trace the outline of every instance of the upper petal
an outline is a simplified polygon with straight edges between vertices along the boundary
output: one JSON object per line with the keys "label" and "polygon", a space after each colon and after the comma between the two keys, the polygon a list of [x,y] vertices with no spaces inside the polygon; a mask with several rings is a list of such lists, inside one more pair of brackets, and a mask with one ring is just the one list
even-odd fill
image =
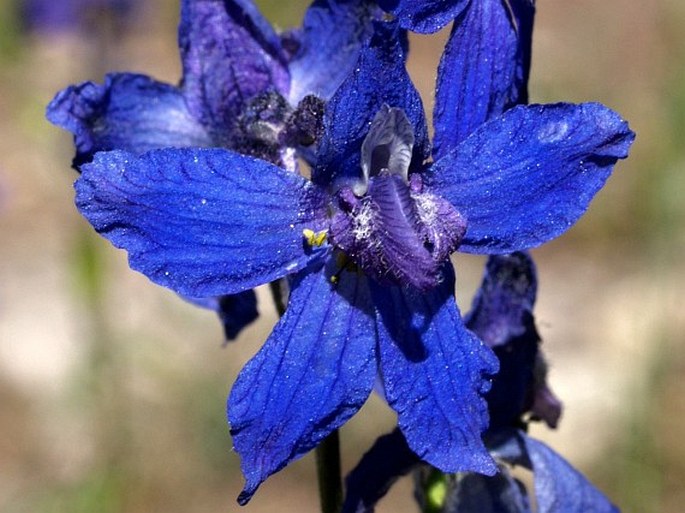
{"label": "upper petal", "polygon": [[155,81],[147,76],[132,74],[111,74],[106,76],[104,85],[86,82],[69,87],[59,92],[47,107],[47,117],[50,122],[73,133],[77,152],[74,161],[75,167],[90,160],[96,151],[119,149],[138,154],[161,147],[212,146],[212,140],[207,130],[191,114],[177,87]]}
{"label": "upper petal", "polygon": [[484,122],[514,105],[527,102],[527,83],[529,74],[534,6],[529,0],[480,0],[472,3],[456,20],[439,65],[436,91],[434,117],[435,131],[433,156],[435,160],[447,153]]}
{"label": "upper petal", "polygon": [[552,239],[570,228],[586,210],[591,200],[608,178],[616,161],[627,156],[634,134],[616,113],[599,104],[589,103],[579,105],[565,104],[518,106],[481,126],[457,147],[434,164],[427,179],[437,192],[451,202],[467,219],[467,231],[459,249],[466,252],[481,253],[505,253],[536,246]]}
{"label": "upper petal", "polygon": [[251,0],[184,0],[182,4],[179,40],[183,69],[182,89],[192,114],[219,136],[224,136],[248,101],[257,94],[273,90],[287,96],[289,81],[285,56],[281,49],[278,37]]}
{"label": "upper petal", "polygon": [[93,162],[83,166],[83,174],[75,184],[77,207],[98,231],[115,245],[128,251],[131,267],[143,273],[152,280],[186,296],[207,297],[240,292],[305,267],[317,253],[303,244],[303,228],[319,228],[318,222],[325,216],[324,197],[303,178],[266,162],[221,149],[168,149],[149,152],[140,157],[121,151],[98,153]]}
{"label": "upper petal", "polygon": [[303,24],[298,40],[298,49],[291,61],[289,67],[291,77],[290,102],[295,106],[305,95],[312,94],[326,99],[330,98],[344,80],[352,71],[357,61],[363,44],[373,33],[372,20],[378,17],[377,9],[372,2],[364,0],[315,0],[305,13]]}
{"label": "upper petal", "polygon": [[415,138],[413,152],[414,163],[421,163],[429,154],[429,143],[425,116],[421,99],[406,70],[402,45],[401,33],[395,24],[374,22],[374,36],[363,49],[354,72],[346,79],[328,103],[324,117],[324,132],[318,157],[312,176],[313,182],[326,186],[334,182],[339,185],[353,185],[361,176],[361,148],[372,121],[384,105],[402,109],[412,125]]}
{"label": "upper petal", "polygon": [[450,22],[466,8],[470,0],[379,0],[379,5],[385,10],[393,13],[397,18],[402,27],[420,33],[430,33],[438,31]]}
{"label": "upper petal", "polygon": [[481,433],[487,426],[487,409],[482,394],[490,387],[486,375],[497,371],[497,360],[489,349],[472,333],[464,327],[453,295],[454,276],[450,264],[445,267],[443,283],[427,292],[409,288],[372,286],[372,291],[377,309],[381,368],[387,401],[398,414],[398,424],[412,450],[425,461],[445,472],[453,472],[471,470],[491,475],[497,468],[486,450],[481,439]]}
{"label": "upper petal", "polygon": [[241,465],[246,481],[245,487],[238,500],[242,505],[247,502],[260,484],[269,476],[316,446],[328,435],[348,420],[364,403],[371,391],[376,374],[376,333],[368,286],[355,272],[342,271],[334,285],[331,279],[334,265],[313,272],[301,272],[294,280],[287,310],[260,351],[242,370],[231,392],[228,403],[228,414],[235,448],[241,457]]}

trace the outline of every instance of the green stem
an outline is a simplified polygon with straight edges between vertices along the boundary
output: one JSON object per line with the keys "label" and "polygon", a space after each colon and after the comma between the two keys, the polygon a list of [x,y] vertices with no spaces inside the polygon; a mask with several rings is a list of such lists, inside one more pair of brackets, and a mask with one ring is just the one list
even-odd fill
{"label": "green stem", "polygon": [[317,473],[318,474],[319,490],[321,509],[322,513],[339,513],[341,509],[343,496],[342,485],[340,452],[339,433],[335,429],[316,449]]}

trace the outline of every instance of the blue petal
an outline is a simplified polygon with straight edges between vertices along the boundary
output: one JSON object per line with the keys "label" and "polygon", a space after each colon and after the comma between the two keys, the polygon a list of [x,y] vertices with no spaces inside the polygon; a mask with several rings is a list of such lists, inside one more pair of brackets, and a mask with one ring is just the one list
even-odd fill
{"label": "blue petal", "polygon": [[178,89],[170,85],[157,82],[143,75],[127,74],[111,74],[106,76],[104,85],[87,82],[66,88],[57,94],[47,108],[47,118],[54,124],[73,133],[77,152],[74,162],[75,167],[90,160],[96,151],[119,149],[138,154],[162,147],[211,146],[212,140],[205,128],[195,120],[188,110],[185,102]]}
{"label": "blue petal", "polygon": [[430,145],[423,106],[419,95],[406,71],[400,31],[395,24],[374,22],[375,30],[368,47],[363,48],[355,71],[343,83],[327,105],[324,120],[324,133],[316,167],[313,171],[312,178],[314,182],[326,186],[334,182],[339,185],[358,180],[361,175],[361,147],[371,122],[379,110],[385,105],[402,109],[413,126],[415,138],[413,156],[414,166],[428,157]]}
{"label": "blue petal", "polygon": [[456,148],[433,165],[427,181],[467,219],[467,231],[459,249],[466,252],[479,253],[504,253],[533,247],[553,239],[571,227],[586,210],[592,198],[604,184],[617,160],[627,156],[634,134],[616,113],[599,104],[590,103],[577,105],[565,104],[517,106],[481,126]]}
{"label": "blue petal", "polygon": [[432,33],[438,31],[460,14],[465,8],[470,0],[379,0],[379,5],[385,10],[393,13],[398,19],[402,27],[420,33]]}
{"label": "blue petal", "polygon": [[304,245],[303,228],[320,229],[319,220],[325,217],[324,200],[312,185],[301,177],[265,162],[221,149],[167,149],[149,152],[138,158],[129,153],[116,151],[96,154],[93,163],[84,165],[82,175],[75,185],[77,207],[98,231],[115,245],[128,251],[131,267],[141,272],[157,283],[189,297],[208,297],[240,292],[299,270],[319,254]]}
{"label": "blue petal", "polygon": [[222,323],[224,330],[224,334],[227,340],[234,340],[242,330],[245,327],[254,321],[258,316],[256,293],[252,290],[248,290],[241,293],[207,298],[185,298],[190,302],[200,307],[216,311]]}
{"label": "blue petal", "polygon": [[454,297],[454,274],[449,264],[445,266],[444,281],[429,293],[410,288],[372,286],[372,292],[379,315],[379,340],[381,367],[387,401],[398,414],[398,424],[412,450],[425,461],[445,472],[453,472],[471,470],[491,475],[497,468],[482,444],[481,433],[487,426],[487,408],[482,395],[490,385],[485,375],[497,372],[497,361],[492,352],[474,335],[464,327]]}
{"label": "blue petal", "polygon": [[346,494],[341,513],[373,513],[375,505],[387,492],[394,482],[400,477],[411,471],[420,461],[416,455],[410,450],[404,437],[399,430],[395,429],[392,433],[380,437],[346,478]]}
{"label": "blue petal", "polygon": [[433,157],[437,160],[447,153],[484,122],[516,104],[527,102],[527,84],[530,62],[530,53],[534,7],[528,0],[505,1],[501,0],[479,0],[472,3],[456,21],[442,57],[438,71],[434,116],[435,130]]}
{"label": "blue petal", "polygon": [[226,131],[231,128],[235,119],[250,99],[258,94],[273,90],[287,96],[289,80],[285,58],[280,46],[280,40],[250,0],[183,0],[179,30],[179,44],[183,66],[182,88],[192,114],[205,125],[212,128],[218,138],[227,136]]}
{"label": "blue petal", "polygon": [[291,77],[290,102],[295,106],[306,94],[314,94],[325,99],[330,98],[344,80],[352,71],[357,61],[363,44],[370,38],[373,30],[371,21],[377,17],[377,9],[372,6],[370,2],[354,0],[315,0],[305,14],[298,50],[289,66]]}
{"label": "blue petal", "polygon": [[581,474],[557,453],[543,443],[520,433],[524,441],[534,474],[535,493],[537,501],[539,513],[619,513],[619,509],[615,506]]}
{"label": "blue petal", "polygon": [[231,392],[228,403],[228,415],[235,447],[241,458],[241,465],[246,481],[245,487],[238,500],[240,504],[245,504],[266,478],[316,446],[328,435],[347,421],[364,403],[371,391],[377,370],[375,328],[369,291],[365,280],[359,278],[356,272],[342,271],[335,286],[331,279],[331,267],[312,273],[301,273],[296,277],[286,312],[261,350],[242,370]]}

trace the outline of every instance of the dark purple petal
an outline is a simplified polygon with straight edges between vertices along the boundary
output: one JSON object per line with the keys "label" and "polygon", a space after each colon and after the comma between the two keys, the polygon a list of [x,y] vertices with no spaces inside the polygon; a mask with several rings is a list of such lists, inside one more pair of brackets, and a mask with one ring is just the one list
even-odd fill
{"label": "dark purple petal", "polygon": [[363,44],[370,38],[373,31],[372,20],[379,17],[378,9],[369,0],[315,0],[306,12],[301,33],[298,41],[299,47],[288,67],[291,75],[290,100],[294,106],[305,96],[311,94],[327,99],[331,97],[343,81],[352,71],[357,62]]}
{"label": "dark purple petal", "polygon": [[434,117],[435,131],[433,157],[437,160],[454,148],[481,124],[516,104],[527,102],[527,84],[529,72],[534,5],[528,0],[479,0],[472,3],[455,22],[439,66],[436,92]]}
{"label": "dark purple petal", "polygon": [[215,311],[218,315],[222,323],[224,330],[224,334],[227,340],[234,340],[242,330],[245,327],[254,321],[258,317],[257,300],[254,290],[248,290],[241,293],[207,298],[185,298],[190,302],[198,306]]}
{"label": "dark purple petal", "polygon": [[346,478],[346,494],[341,513],[373,513],[375,504],[384,496],[395,481],[412,470],[420,461],[416,454],[410,450],[404,437],[399,430],[395,429],[392,433],[380,437]]}
{"label": "dark purple petal", "polygon": [[75,167],[90,160],[96,151],[119,149],[137,154],[163,147],[212,146],[212,141],[208,132],[190,113],[183,98],[176,87],[154,81],[145,75],[125,74],[106,75],[104,86],[88,82],[66,88],[57,94],[47,108],[47,118],[54,124],[73,133],[77,152],[74,161]]}
{"label": "dark purple petal", "polygon": [[535,493],[537,501],[539,513],[619,513],[619,509],[615,506],[581,474],[557,453],[543,443],[520,433],[524,441],[534,474]]}
{"label": "dark purple petal", "polygon": [[398,414],[398,424],[412,450],[425,461],[445,472],[470,471],[493,474],[497,469],[481,441],[481,433],[487,426],[488,418],[486,405],[482,395],[489,387],[489,381],[485,376],[497,371],[497,361],[492,352],[474,335],[464,327],[454,297],[454,274],[449,264],[444,267],[444,279],[438,287],[427,292],[408,287],[392,287],[372,286],[372,292],[378,313],[378,326],[381,368],[387,401]]}
{"label": "dark purple petal", "polygon": [[[423,242],[419,217],[408,187],[398,175],[385,175],[371,178],[367,195],[357,201],[348,188],[341,192],[351,198],[352,205],[343,205],[343,209],[350,208],[350,212],[338,211],[331,222],[331,241],[344,252],[371,277],[382,284],[397,284],[408,283],[420,289],[428,289],[436,285],[440,275],[441,262],[435,261]],[[345,204],[345,198],[340,199]]]}
{"label": "dark purple petal", "polygon": [[524,252],[517,252],[509,255],[498,255],[489,257],[481,285],[473,301],[472,309],[465,318],[466,326],[473,331],[491,348],[506,344],[514,338],[523,335],[526,330],[526,315],[532,315],[537,291],[537,275],[535,265],[530,255]]}
{"label": "dark purple petal", "polygon": [[430,155],[426,121],[420,96],[411,81],[404,64],[404,57],[399,30],[395,24],[375,22],[373,35],[367,47],[363,48],[355,70],[343,83],[328,103],[324,118],[324,134],[317,162],[312,175],[313,182],[326,186],[333,184],[337,187],[357,181],[361,176],[361,146],[367,135],[371,122],[384,105],[402,109],[413,127],[415,138],[413,156],[414,167]]}
{"label": "dark purple petal", "polygon": [[393,13],[397,18],[402,27],[420,33],[432,33],[438,31],[450,22],[464,10],[469,2],[469,0],[378,0],[379,5],[385,10]]}
{"label": "dark purple petal", "polygon": [[490,431],[508,427],[520,426],[522,415],[532,407],[535,382],[535,367],[540,338],[536,329],[533,317],[533,309],[537,284],[534,263],[526,253],[516,254],[491,256],[488,261],[484,278],[475,298],[473,307],[465,319],[466,326],[482,339],[489,347],[493,348],[500,363],[500,370],[494,378],[492,387],[486,397],[490,414]]}
{"label": "dark purple petal", "polygon": [[418,215],[421,222],[421,230],[435,261],[442,262],[448,259],[450,254],[458,248],[466,230],[466,221],[461,215],[450,203],[423,187],[422,180],[420,174],[415,174],[410,177],[411,196],[416,205]]}
{"label": "dark purple petal", "polygon": [[259,486],[267,477],[315,447],[328,435],[347,421],[362,405],[370,394],[377,371],[376,358],[376,333],[367,283],[354,272],[342,271],[333,284],[331,272],[336,272],[333,265],[315,272],[300,273],[295,279],[286,312],[261,350],[242,370],[231,392],[228,403],[228,415],[235,448],[241,457],[241,467],[247,483],[238,500],[240,504],[245,504]]}
{"label": "dark purple petal", "polygon": [[186,296],[205,297],[236,293],[300,270],[327,247],[312,249],[304,243],[303,228],[320,229],[320,220],[325,217],[325,201],[305,179],[268,163],[221,149],[168,149],[149,152],[139,158],[129,153],[117,151],[96,154],[93,162],[83,166],[82,175],[75,185],[77,207],[95,229],[116,246],[128,250],[131,267],[158,283]]}
{"label": "dark purple petal", "polygon": [[192,113],[204,125],[211,128],[217,138],[227,137],[226,132],[232,125],[236,117],[251,98],[261,93],[276,91],[285,96],[288,92],[289,77],[285,57],[280,46],[280,40],[250,0],[183,0],[179,30],[179,44],[183,66],[182,90]]}
{"label": "dark purple petal", "polygon": [[616,161],[627,156],[634,134],[616,113],[597,103],[575,105],[567,104],[518,106],[481,126],[457,147],[434,164],[427,179],[430,186],[467,218],[467,231],[459,249],[466,252],[479,253],[504,253],[533,247],[553,239],[571,227],[586,210],[591,200],[607,180]]}

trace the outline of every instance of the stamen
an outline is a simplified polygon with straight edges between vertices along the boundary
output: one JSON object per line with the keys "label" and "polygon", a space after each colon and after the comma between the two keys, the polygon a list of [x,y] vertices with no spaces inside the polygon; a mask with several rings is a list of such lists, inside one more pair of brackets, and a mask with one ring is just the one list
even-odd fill
{"label": "stamen", "polygon": [[308,244],[312,247],[319,247],[323,245],[327,240],[327,236],[328,230],[323,230],[315,233],[312,229],[305,228],[303,230],[303,234]]}

